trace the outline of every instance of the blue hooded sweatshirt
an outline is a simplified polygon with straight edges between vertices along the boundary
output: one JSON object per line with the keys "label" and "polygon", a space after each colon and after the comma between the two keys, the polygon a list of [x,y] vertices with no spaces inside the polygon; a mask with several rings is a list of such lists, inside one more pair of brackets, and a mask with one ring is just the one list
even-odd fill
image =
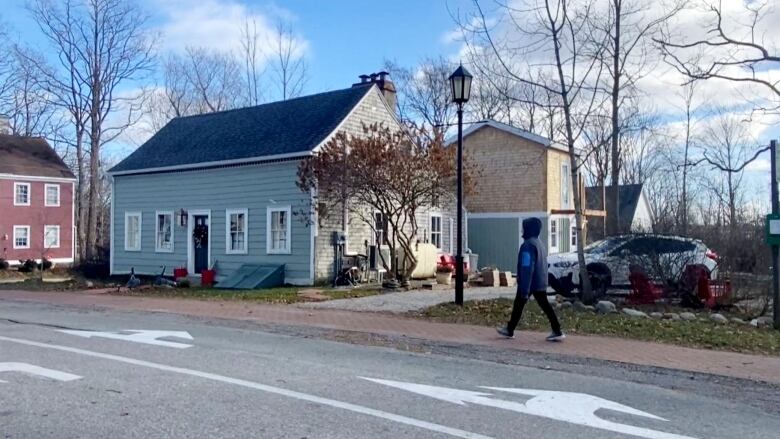
{"label": "blue hooded sweatshirt", "polygon": [[542,227],[541,219],[534,217],[523,220],[523,235],[524,241],[519,251],[517,272],[518,282],[518,293],[527,298],[531,292],[538,291],[546,291],[547,287],[548,272],[546,254],[543,245],[539,240]]}

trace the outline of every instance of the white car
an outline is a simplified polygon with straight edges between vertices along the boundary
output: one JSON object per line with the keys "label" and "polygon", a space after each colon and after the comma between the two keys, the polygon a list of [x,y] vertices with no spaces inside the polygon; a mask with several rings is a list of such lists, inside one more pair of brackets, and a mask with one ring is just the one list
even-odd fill
{"label": "white car", "polygon": [[[585,260],[594,290],[605,290],[611,286],[625,286],[630,284],[629,280],[630,266],[636,265],[653,279],[663,281],[671,280],[678,281],[687,265],[702,265],[707,268],[712,279],[717,278],[717,254],[711,250],[701,241],[675,236],[644,234],[636,234],[611,237],[595,242],[585,248]],[[548,272],[558,280],[569,279],[575,285],[579,285],[579,266],[576,252],[549,255],[548,260]]]}

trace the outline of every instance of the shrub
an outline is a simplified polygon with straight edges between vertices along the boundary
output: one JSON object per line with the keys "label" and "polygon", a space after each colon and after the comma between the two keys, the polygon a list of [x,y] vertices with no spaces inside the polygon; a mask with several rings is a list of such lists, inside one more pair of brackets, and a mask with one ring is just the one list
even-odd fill
{"label": "shrub", "polygon": [[43,258],[41,264],[37,264],[37,268],[43,271],[49,270],[53,267],[53,263],[49,260],[45,258]]}
{"label": "shrub", "polygon": [[0,259],[0,270],[7,270],[10,266],[10,265],[5,259],[1,258]]}
{"label": "shrub", "polygon": [[31,259],[27,259],[29,260],[19,260],[20,264],[18,267],[18,271],[21,272],[25,273],[29,273],[33,272],[36,268],[37,267],[37,263],[33,260]]}
{"label": "shrub", "polygon": [[189,279],[183,279],[179,281],[176,286],[179,288],[190,288],[191,284]]}

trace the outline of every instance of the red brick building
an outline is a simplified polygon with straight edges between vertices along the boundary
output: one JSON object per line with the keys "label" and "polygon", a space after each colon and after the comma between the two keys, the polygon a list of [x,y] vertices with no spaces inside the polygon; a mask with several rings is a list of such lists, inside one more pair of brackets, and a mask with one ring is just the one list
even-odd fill
{"label": "red brick building", "polygon": [[14,266],[27,259],[39,260],[46,258],[58,264],[68,264],[73,262],[75,253],[74,198],[76,178],[45,139],[4,134],[0,134],[0,257]]}

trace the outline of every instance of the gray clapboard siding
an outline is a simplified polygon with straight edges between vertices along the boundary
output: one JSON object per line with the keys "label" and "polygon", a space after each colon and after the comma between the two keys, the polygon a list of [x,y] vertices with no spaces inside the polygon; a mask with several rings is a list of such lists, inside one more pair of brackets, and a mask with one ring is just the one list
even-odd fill
{"label": "gray clapboard siding", "polygon": [[[285,264],[285,277],[288,282],[310,282],[311,229],[298,213],[309,211],[310,196],[296,187],[298,160],[212,169],[140,175],[115,176],[114,180],[113,253],[113,272],[126,273],[134,266],[137,273],[148,274],[158,273],[161,265],[167,266],[169,274],[174,266],[187,266],[188,229],[174,224],[174,253],[155,253],[155,219],[156,211],[211,210],[210,236],[211,264],[216,260],[218,276],[226,276],[245,263],[274,263]],[[266,255],[266,235],[267,207],[291,206],[291,255]],[[248,254],[226,254],[226,209],[248,209]],[[142,243],[140,252],[124,251],[124,232],[125,212],[142,212]]]}

